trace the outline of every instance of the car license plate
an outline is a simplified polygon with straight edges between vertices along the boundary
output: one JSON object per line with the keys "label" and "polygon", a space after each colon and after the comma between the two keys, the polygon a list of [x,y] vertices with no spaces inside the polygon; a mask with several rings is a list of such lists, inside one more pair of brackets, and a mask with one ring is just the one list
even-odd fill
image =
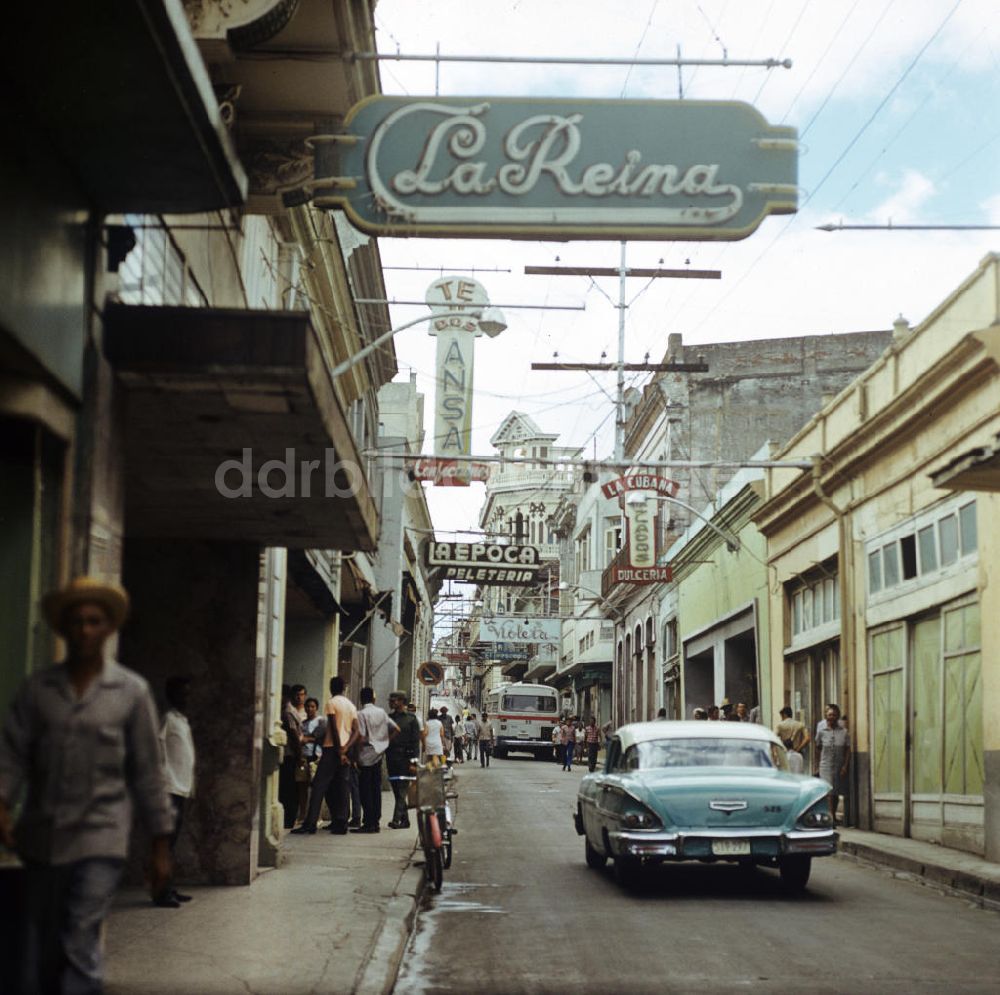
{"label": "car license plate", "polygon": [[718,839],[712,841],[712,853],[717,856],[728,856],[749,855],[751,851],[750,839]]}

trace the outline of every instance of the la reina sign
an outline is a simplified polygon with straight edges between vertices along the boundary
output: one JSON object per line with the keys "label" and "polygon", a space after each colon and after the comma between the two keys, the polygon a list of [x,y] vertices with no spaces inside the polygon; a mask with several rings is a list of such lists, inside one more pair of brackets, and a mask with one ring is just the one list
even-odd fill
{"label": "la reina sign", "polygon": [[424,98],[375,96],[353,106],[335,143],[336,154],[322,159],[317,178],[338,178],[338,188],[321,203],[343,208],[354,226],[373,235],[558,239],[738,240],[750,235],[767,215],[793,213],[797,207],[797,133],[793,128],[770,125],[752,106],[741,102],[592,100],[501,98]]}

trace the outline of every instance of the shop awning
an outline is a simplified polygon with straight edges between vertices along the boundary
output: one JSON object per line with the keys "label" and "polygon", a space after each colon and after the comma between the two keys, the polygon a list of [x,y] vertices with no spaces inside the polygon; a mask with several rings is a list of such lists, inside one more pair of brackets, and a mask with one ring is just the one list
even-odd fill
{"label": "shop awning", "polygon": [[954,459],[943,468],[931,474],[934,487],[955,491],[973,491],[1000,492],[1000,433],[992,443],[970,449]]}
{"label": "shop awning", "polygon": [[558,690],[563,690],[571,688],[573,681],[573,675],[568,669],[554,673],[547,678],[546,682]]}
{"label": "shop awning", "polygon": [[501,673],[513,681],[518,681],[523,680],[527,669],[527,662],[520,660],[507,662],[501,666]]}
{"label": "shop awning", "polygon": [[528,681],[540,682],[545,680],[549,675],[555,672],[556,668],[555,662],[550,660],[540,660],[536,661],[532,661],[525,673],[524,679]]}
{"label": "shop awning", "polygon": [[14,89],[14,100],[25,116],[25,125],[43,133],[79,177],[82,188],[101,212],[183,213],[211,210],[243,203],[248,182],[221,114],[207,72],[187,22],[181,0],[103,0],[99,3],[15,3],[5,10],[4,76]]}
{"label": "shop awning", "polygon": [[157,307],[114,304],[105,310],[105,351],[126,391],[125,443],[126,523],[130,535],[230,540],[301,549],[374,550],[377,536],[377,513],[359,453],[333,387],[317,336],[306,312]]}

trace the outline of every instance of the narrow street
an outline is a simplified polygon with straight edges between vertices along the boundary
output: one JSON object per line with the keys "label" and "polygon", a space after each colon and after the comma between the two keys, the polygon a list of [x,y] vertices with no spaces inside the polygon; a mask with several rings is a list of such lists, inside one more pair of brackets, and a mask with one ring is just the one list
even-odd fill
{"label": "narrow street", "polygon": [[477,761],[460,767],[456,854],[441,895],[425,897],[395,990],[396,995],[474,991],[482,993],[811,991],[815,992],[994,992],[1000,959],[996,943],[1000,916],[840,857],[816,860],[808,892],[800,898],[784,895],[776,872],[759,870],[748,879],[730,865],[683,864],[661,869],[641,894],[627,894],[615,883],[610,868],[595,873],[584,865],[582,840],[573,831],[571,812],[581,774],[517,756],[481,770]]}

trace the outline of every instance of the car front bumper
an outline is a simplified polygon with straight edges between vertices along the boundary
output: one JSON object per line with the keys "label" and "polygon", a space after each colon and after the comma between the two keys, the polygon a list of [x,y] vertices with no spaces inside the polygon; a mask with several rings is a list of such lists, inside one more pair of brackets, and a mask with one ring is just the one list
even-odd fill
{"label": "car front bumper", "polygon": [[[839,836],[834,830],[812,831],[737,830],[719,831],[694,831],[687,833],[613,831],[608,834],[615,856],[629,856],[650,860],[730,860],[751,859],[772,860],[788,855],[827,856],[836,853]],[[714,841],[749,841],[749,853],[737,854],[721,854],[713,851]]]}

